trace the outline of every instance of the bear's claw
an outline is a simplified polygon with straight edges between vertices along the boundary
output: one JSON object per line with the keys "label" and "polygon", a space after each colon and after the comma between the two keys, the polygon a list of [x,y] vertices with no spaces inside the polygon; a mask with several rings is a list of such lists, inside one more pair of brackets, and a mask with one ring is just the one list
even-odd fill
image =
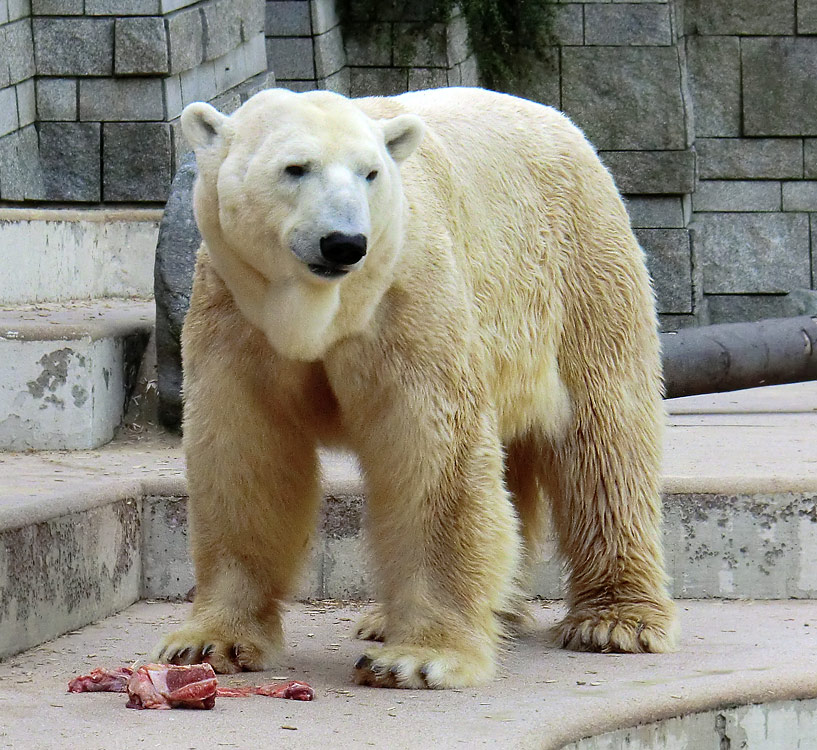
{"label": "bear's claw", "polygon": [[663,653],[675,650],[678,635],[673,604],[662,607],[635,604],[613,605],[606,607],[583,607],[571,612],[558,624],[551,629],[550,634],[556,645],[572,650],[621,653]]}
{"label": "bear's claw", "polygon": [[419,689],[444,689],[467,687],[483,683],[493,675],[494,667],[491,650],[459,652],[449,648],[433,649],[427,647],[387,645],[381,648],[372,649],[361,656],[355,664],[355,679],[358,684],[375,687]]}
{"label": "bear's claw", "polygon": [[239,644],[238,639],[223,638],[213,634],[198,635],[193,631],[184,628],[167,636],[151,654],[151,660],[160,663],[186,665],[206,662],[210,664],[217,673],[230,674],[242,671],[260,671],[274,667],[273,655],[276,651],[275,644],[259,645],[243,637]]}

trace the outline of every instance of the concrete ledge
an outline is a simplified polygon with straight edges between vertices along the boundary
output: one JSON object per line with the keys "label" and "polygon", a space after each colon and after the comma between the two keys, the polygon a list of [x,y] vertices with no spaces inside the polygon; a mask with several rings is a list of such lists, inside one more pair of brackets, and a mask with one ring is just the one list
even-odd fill
{"label": "concrete ledge", "polygon": [[40,306],[0,310],[0,448],[6,450],[36,449],[41,450],[93,448],[110,441],[123,416],[126,403],[153,325],[153,303],[129,300]]}
{"label": "concrete ledge", "polygon": [[737,746],[749,750],[777,750],[801,747],[817,735],[817,699],[772,702],[745,706],[728,707],[680,716],[636,727],[603,734],[566,745],[563,750],[611,750],[618,748],[629,750],[651,750],[670,747],[699,748],[729,748]]}
{"label": "concrete ledge", "polygon": [[[0,616],[10,624],[6,641],[0,640],[0,658],[112,613],[139,598],[185,598],[195,581],[189,553],[186,496],[179,458],[162,464],[138,454],[131,456],[135,471],[147,476],[118,479],[88,475],[89,456],[63,455],[56,479],[68,487],[26,502],[21,498],[0,508],[0,537],[7,559],[0,558]],[[665,496],[665,547],[672,594],[677,598],[705,597],[767,599],[817,596],[817,578],[812,561],[817,557],[817,492],[809,494],[735,496],[686,494]],[[318,531],[313,541],[296,598],[369,599],[375,595],[370,574],[368,549],[362,527],[364,499],[357,479],[347,475],[346,486],[329,483]],[[563,594],[563,568],[553,539],[548,539],[532,574],[529,594],[545,598],[560,598]],[[128,539],[129,566],[127,580],[98,565],[98,560],[113,556],[112,548],[119,548]],[[14,550],[25,549],[41,563],[33,565],[11,565]],[[85,472],[71,470],[71,459],[86,465]],[[43,562],[51,556],[61,564],[52,567]],[[146,478],[162,469],[167,476]],[[82,492],[70,484],[86,484]]]}
{"label": "concrete ledge", "polygon": [[139,598],[141,565],[140,546],[141,502],[130,498],[79,512],[61,516],[36,524],[0,531],[0,570],[3,576],[0,591],[0,657],[32,647],[63,633],[121,610]]}
{"label": "concrete ledge", "polygon": [[0,304],[16,304],[98,297],[152,296],[153,286],[153,259],[162,211],[154,209],[57,209],[1,208],[0,213],[0,245],[7,250],[0,255]]}

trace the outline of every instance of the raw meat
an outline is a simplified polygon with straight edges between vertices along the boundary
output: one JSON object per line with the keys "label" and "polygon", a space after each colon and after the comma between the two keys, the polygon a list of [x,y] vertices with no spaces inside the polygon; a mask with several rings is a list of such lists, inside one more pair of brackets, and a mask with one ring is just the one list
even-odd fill
{"label": "raw meat", "polygon": [[215,704],[217,682],[215,674],[210,664],[186,666],[149,664],[141,667],[135,671],[128,684],[129,700],[126,707],[140,709],[170,709],[176,707],[203,709],[212,709]]}
{"label": "raw meat", "polygon": [[128,682],[134,671],[128,667],[119,667],[112,670],[105,670],[101,668],[96,668],[89,674],[76,677],[69,682],[68,688],[69,692],[127,692]]}
{"label": "raw meat", "polygon": [[251,695],[258,695],[270,697],[306,701],[313,700],[315,695],[313,688],[305,683],[293,681],[282,683],[273,683],[257,686],[218,687],[217,692],[217,697],[247,697]]}
{"label": "raw meat", "polygon": [[305,682],[292,681],[249,686],[218,687],[216,676],[210,664],[183,666],[156,664],[146,664],[135,671],[128,667],[120,667],[110,670],[95,668],[90,674],[77,677],[71,680],[68,688],[70,692],[129,692],[127,707],[141,709],[167,709],[179,707],[209,709],[214,707],[216,697],[246,697],[254,695],[305,701],[312,701],[316,695],[314,689]]}

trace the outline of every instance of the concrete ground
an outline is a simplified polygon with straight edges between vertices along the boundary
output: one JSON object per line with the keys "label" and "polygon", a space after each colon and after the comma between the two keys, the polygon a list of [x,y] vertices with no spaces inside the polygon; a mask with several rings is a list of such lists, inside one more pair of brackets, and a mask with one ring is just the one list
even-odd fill
{"label": "concrete ground", "polygon": [[[544,643],[544,628],[559,616],[560,604],[536,603],[538,628],[508,645],[498,678],[482,689],[443,692],[375,690],[352,685],[351,671],[362,645],[350,637],[360,606],[331,603],[295,605],[287,620],[287,646],[276,676],[308,680],[319,696],[312,704],[261,698],[220,699],[212,713],[126,711],[123,695],[65,694],[67,679],[94,667],[127,664],[144,657],[159,635],[183,618],[187,604],[139,602],[122,613],[0,662],[0,748],[103,748],[173,744],[174,748],[353,747],[409,748],[498,746],[548,749],[622,727],[734,705],[817,699],[817,601],[681,601],[679,605],[684,636],[678,653],[667,655],[592,655],[552,649]],[[665,488],[670,492],[734,493],[817,492],[817,382],[669,401],[665,452]],[[37,522],[94,505],[111,492],[123,497],[184,493],[183,462],[176,440],[136,430],[105,450],[0,455],[0,530]],[[328,492],[348,492],[361,486],[352,461],[329,456],[324,464]],[[268,680],[269,674],[224,678],[227,684]]]}
{"label": "concrete ground", "polygon": [[128,711],[122,694],[70,694],[65,691],[69,678],[98,666],[116,666],[142,659],[160,635],[183,619],[189,605],[139,602],[120,614],[0,663],[0,748],[109,750],[116,747],[220,748],[467,748],[478,747],[555,749],[573,741],[607,731],[685,714],[751,703],[800,700],[817,696],[817,601],[757,602],[679,601],[683,637],[678,653],[661,655],[576,654],[546,645],[544,627],[557,621],[562,605],[535,601],[536,630],[511,642],[501,661],[500,675],[486,687],[443,692],[375,689],[357,686],[351,681],[352,667],[364,645],[350,636],[362,606],[323,602],[294,605],[286,620],[286,647],[277,671],[220,678],[222,684],[255,684],[274,678],[307,680],[316,690],[316,701],[304,703],[258,697],[218,699],[214,711]]}

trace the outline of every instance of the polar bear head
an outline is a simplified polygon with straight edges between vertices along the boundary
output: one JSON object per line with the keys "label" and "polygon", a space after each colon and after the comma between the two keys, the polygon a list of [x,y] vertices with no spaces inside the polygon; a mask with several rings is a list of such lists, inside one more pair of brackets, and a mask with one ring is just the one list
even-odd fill
{"label": "polar bear head", "polygon": [[[215,264],[243,313],[260,327],[281,326],[286,327],[288,317],[300,315],[300,326],[326,328],[339,310],[339,291],[330,289],[345,284],[367,264],[381,266],[393,263],[394,227],[401,228],[404,207],[399,166],[417,147],[425,130],[420,118],[406,113],[387,120],[372,120],[348,98],[328,92],[293,93],[279,88],[257,93],[229,117],[201,101],[187,106],[180,119],[184,136],[196,152],[199,174],[194,196],[197,223]],[[282,339],[287,333],[278,333],[279,348],[292,349]],[[291,338],[306,335],[291,330]]]}
{"label": "polar bear head", "polygon": [[[370,245],[392,220],[400,184],[398,166],[417,146],[423,134],[422,122],[415,115],[401,115],[389,120],[372,121],[347,98],[327,92],[297,94],[283,90],[268,90],[255,95],[229,118],[206,103],[193,103],[184,110],[181,121],[184,135],[194,148],[202,177],[197,208],[217,209],[217,216],[199,216],[206,232],[217,229],[216,243],[225,242],[266,278],[276,278],[284,268],[302,267],[302,272],[317,281],[334,281],[359,268],[364,262]],[[218,227],[211,226],[211,219],[218,218]]]}

